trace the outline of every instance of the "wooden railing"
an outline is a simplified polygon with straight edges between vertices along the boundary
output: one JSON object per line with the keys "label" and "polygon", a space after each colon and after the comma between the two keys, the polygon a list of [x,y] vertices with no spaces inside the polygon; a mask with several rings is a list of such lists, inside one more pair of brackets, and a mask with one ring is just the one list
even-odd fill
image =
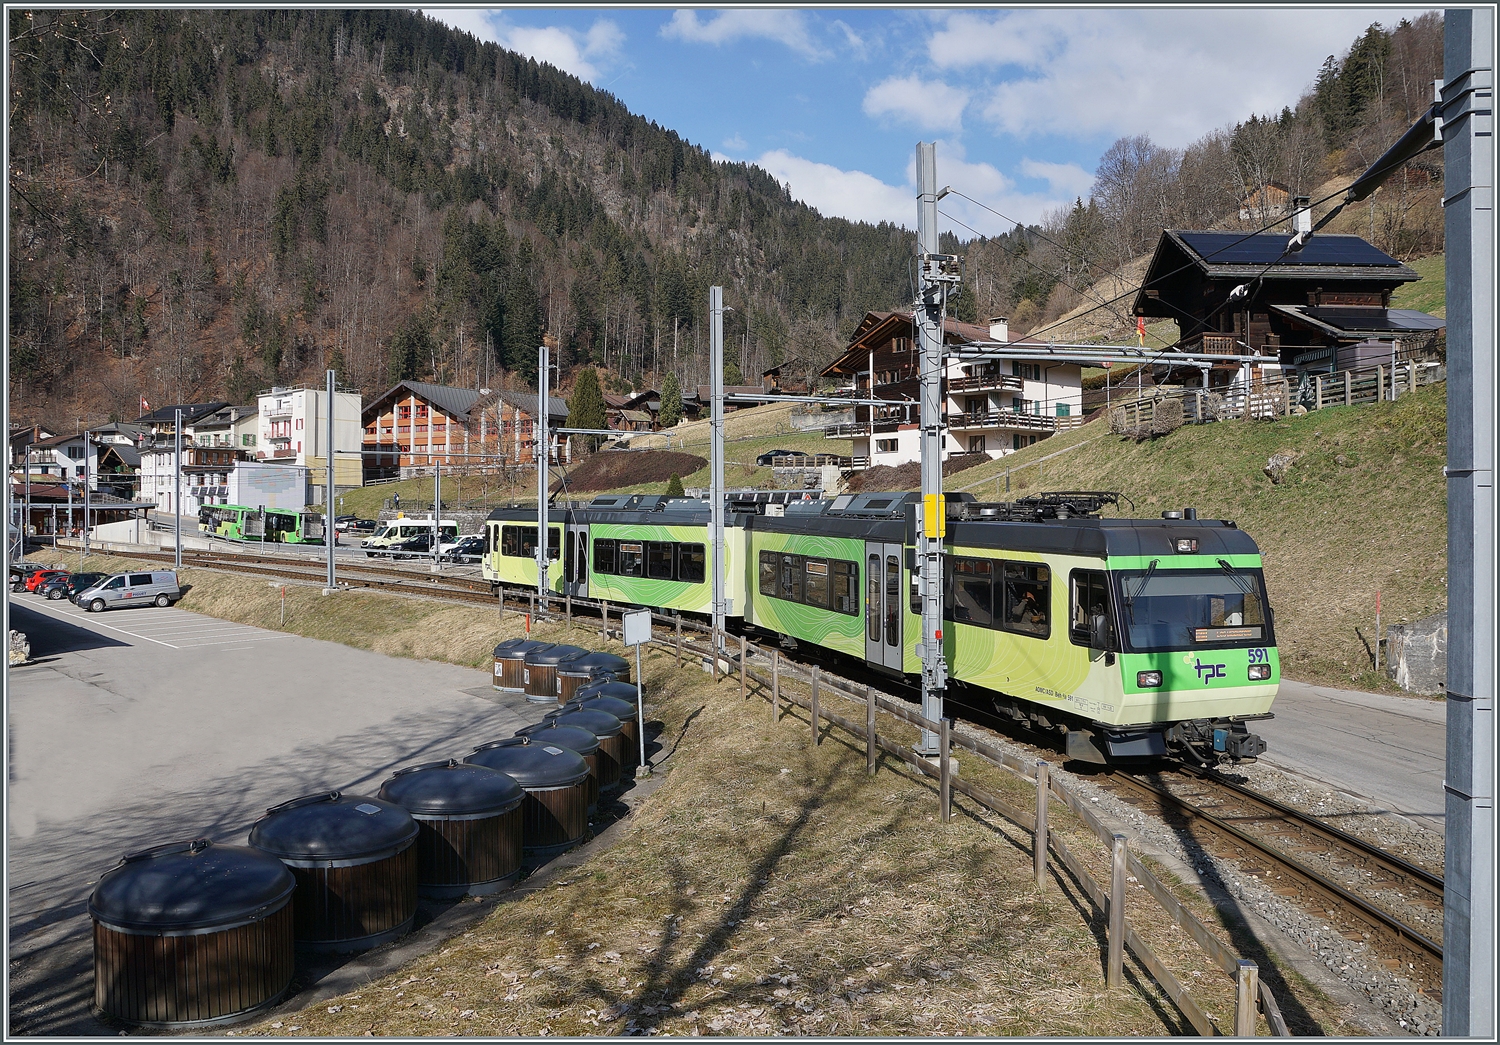
{"label": "wooden railing", "polygon": [[1022,378],[1011,375],[994,374],[950,378],[947,383],[948,391],[953,392],[1003,389],[1021,391],[1024,386]]}
{"label": "wooden railing", "polygon": [[[867,773],[876,773],[881,752],[937,782],[940,820],[949,823],[954,790],[1031,833],[1036,889],[1046,888],[1050,854],[1059,861],[1106,919],[1106,982],[1111,989],[1123,986],[1123,953],[1128,948],[1201,1036],[1223,1033],[1125,917],[1126,878],[1133,877],[1170,920],[1186,932],[1208,959],[1235,982],[1234,1036],[1255,1036],[1257,1011],[1264,1016],[1271,1035],[1290,1036],[1278,1003],[1253,962],[1239,957],[1207,928],[1129,848],[1125,836],[1113,831],[1040,760],[1031,765],[978,739],[953,732],[951,720],[930,721],[908,705],[811,668],[785,664],[777,647],[768,648],[674,615],[652,613],[652,642],[674,650],[679,667],[686,653],[705,658],[716,682],[738,679],[741,698],[757,695],[769,700],[772,724],[783,721],[782,702],[808,710],[813,745],[821,743],[824,721],[865,743]],[[1107,894],[1061,837],[1049,829],[1049,803],[1055,796],[1110,853],[1110,880]],[[1019,807],[984,785],[954,777],[950,760],[953,747],[962,748],[995,767],[1030,782],[1035,790],[1034,807]],[[936,763],[877,731],[877,711],[939,737]],[[822,706],[825,695],[863,707],[862,721],[848,718]],[[573,622],[572,597],[551,595],[542,609],[544,615],[561,619],[552,607],[562,602],[567,620]],[[601,638],[620,637],[619,629],[610,627],[610,604],[601,602]],[[790,680],[808,688],[806,697],[783,687]],[[751,654],[768,662],[766,671],[749,667]],[[531,613],[537,617],[537,595],[532,592]],[[658,623],[665,632],[657,639]]]}

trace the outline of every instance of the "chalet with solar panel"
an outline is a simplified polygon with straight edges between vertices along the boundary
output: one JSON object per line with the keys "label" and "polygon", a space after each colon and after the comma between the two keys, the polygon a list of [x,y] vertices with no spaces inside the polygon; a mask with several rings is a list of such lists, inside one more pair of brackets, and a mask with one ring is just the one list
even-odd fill
{"label": "chalet with solar panel", "polygon": [[[1164,230],[1133,309],[1137,316],[1178,321],[1182,351],[1212,355],[1266,354],[1269,370],[1278,366],[1292,377],[1347,370],[1420,354],[1444,327],[1444,321],[1420,311],[1390,308],[1392,290],[1420,278],[1415,271],[1355,235],[1314,234],[1299,250],[1289,251],[1289,234]],[[1210,385],[1229,384],[1241,365],[1228,362],[1210,372]]]}

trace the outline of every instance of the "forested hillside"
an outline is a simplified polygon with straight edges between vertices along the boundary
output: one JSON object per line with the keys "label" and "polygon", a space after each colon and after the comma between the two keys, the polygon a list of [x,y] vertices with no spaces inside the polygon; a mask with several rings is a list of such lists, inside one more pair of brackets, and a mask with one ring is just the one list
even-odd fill
{"label": "forested hillside", "polygon": [[[61,427],[135,415],[141,396],[154,403],[246,398],[270,384],[317,380],[329,365],[368,395],[405,376],[475,387],[535,382],[535,347],[545,329],[561,339],[563,380],[581,362],[601,363],[613,382],[655,382],[670,369],[687,385],[706,379],[705,288],[719,282],[736,308],[725,321],[732,382],[792,356],[814,363],[829,359],[867,309],[898,307],[910,299],[910,232],[820,216],[756,166],[723,162],[576,78],[405,11],[11,11],[10,354],[13,417]],[[1092,197],[1028,230],[944,247],[968,254],[969,291],[956,304],[961,317],[1009,313],[1018,331],[1044,323],[1084,300],[1100,276],[1152,245],[1161,226],[1236,224],[1247,187],[1275,179],[1301,192],[1369,161],[1415,116],[1440,63],[1441,25],[1436,15],[1387,31],[1375,26],[1340,60],[1331,59],[1297,109],[1230,128],[1180,152],[1125,138],[1104,156]],[[1440,249],[1440,225],[1421,210],[1433,168],[1408,178],[1368,210],[1378,243],[1406,256]]]}

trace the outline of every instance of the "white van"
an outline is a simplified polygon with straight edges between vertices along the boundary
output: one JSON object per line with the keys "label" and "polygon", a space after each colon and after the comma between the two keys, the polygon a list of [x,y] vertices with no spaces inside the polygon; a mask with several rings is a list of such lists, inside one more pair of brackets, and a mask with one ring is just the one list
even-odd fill
{"label": "white van", "polygon": [[[394,543],[432,532],[433,521],[430,517],[424,520],[403,517],[383,523],[376,533],[360,542],[360,547],[371,557],[389,553],[385,550]],[[439,544],[454,541],[458,534],[458,524],[451,520],[441,520],[439,524]]]}
{"label": "white van", "polygon": [[76,604],[92,612],[129,606],[150,604],[163,608],[182,597],[175,571],[161,571],[120,573],[110,576],[89,588],[78,593],[75,599]]}

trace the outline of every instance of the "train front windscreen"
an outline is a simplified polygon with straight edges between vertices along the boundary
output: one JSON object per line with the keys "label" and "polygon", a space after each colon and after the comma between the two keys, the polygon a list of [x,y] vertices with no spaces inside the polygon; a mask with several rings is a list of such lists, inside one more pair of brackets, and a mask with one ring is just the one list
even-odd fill
{"label": "train front windscreen", "polygon": [[1208,648],[1267,647],[1275,645],[1271,619],[1268,612],[1261,570],[1222,567],[1215,569],[1151,569],[1121,572],[1116,575],[1119,628],[1127,649],[1134,652],[1176,651]]}

